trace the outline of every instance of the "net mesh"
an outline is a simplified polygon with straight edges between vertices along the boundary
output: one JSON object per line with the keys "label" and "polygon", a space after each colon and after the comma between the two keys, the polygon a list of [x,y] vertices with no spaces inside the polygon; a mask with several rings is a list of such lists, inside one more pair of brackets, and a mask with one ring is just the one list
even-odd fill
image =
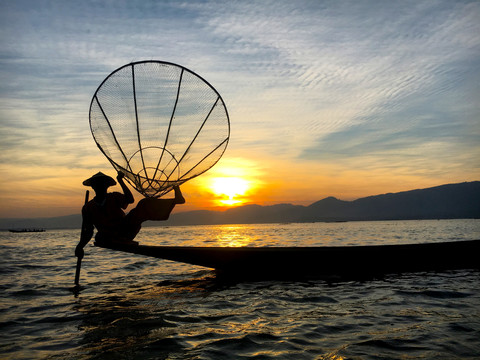
{"label": "net mesh", "polygon": [[124,172],[126,178],[134,188],[146,197],[159,197],[170,191],[173,186],[181,184],[203,173],[216,164],[223,154],[228,144],[230,129],[229,117],[224,103],[218,92],[207,82],[199,76],[184,67],[170,63],[155,61],[143,61],[126,65],[112,72],[99,87],[93,96],[90,108],[90,126],[92,134],[97,145],[116,170]]}

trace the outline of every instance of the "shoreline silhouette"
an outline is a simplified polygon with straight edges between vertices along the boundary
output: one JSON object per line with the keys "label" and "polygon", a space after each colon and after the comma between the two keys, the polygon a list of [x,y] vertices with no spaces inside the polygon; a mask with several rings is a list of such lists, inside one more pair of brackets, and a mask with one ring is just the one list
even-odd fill
{"label": "shoreline silhouette", "polygon": [[[255,205],[246,205],[222,211],[202,210],[179,212],[172,214],[169,220],[160,222],[146,222],[144,226],[208,225],[262,223],[364,221],[391,220],[465,219],[480,219],[480,181],[449,184],[428,188],[365,197],[350,201],[339,200],[333,197],[327,197],[308,206],[285,204],[280,204],[267,206]],[[0,229],[6,230],[10,228],[27,228],[32,227],[50,229],[68,229],[81,228],[81,215],[79,211],[79,214],[45,218],[0,218]]]}

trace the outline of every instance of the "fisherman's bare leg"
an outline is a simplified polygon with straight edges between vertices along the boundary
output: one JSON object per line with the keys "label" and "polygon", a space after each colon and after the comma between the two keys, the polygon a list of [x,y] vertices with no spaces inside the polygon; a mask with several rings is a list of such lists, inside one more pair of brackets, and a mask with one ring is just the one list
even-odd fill
{"label": "fisherman's bare leg", "polygon": [[176,186],[172,189],[174,189],[175,199],[174,197],[175,203],[176,204],[183,204],[186,202],[180,189],[179,186]]}
{"label": "fisherman's bare leg", "polygon": [[131,222],[140,224],[147,220],[167,220],[169,217],[176,204],[185,204],[185,199],[182,194],[178,186],[174,187],[174,191],[175,197],[171,199],[145,198],[140,201],[137,205],[127,216]]}

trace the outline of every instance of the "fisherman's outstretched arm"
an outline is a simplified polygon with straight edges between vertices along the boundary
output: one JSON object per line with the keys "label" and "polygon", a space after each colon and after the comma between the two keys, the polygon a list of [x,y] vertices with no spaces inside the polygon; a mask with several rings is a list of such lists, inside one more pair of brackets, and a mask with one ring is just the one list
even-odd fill
{"label": "fisherman's outstretched arm", "polygon": [[120,171],[118,171],[117,177],[118,183],[119,183],[126,198],[126,202],[129,204],[133,203],[134,202],[134,198],[130,190],[126,185],[123,179],[125,175]]}

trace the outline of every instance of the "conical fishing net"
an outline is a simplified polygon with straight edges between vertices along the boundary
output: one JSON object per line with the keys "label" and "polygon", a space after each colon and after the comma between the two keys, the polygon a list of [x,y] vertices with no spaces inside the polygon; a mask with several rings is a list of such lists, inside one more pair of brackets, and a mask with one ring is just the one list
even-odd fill
{"label": "conical fishing net", "polygon": [[216,164],[223,154],[228,144],[230,129],[228,113],[220,94],[205,80],[191,71],[179,65],[158,61],[142,61],[126,65],[112,72],[99,86],[92,99],[90,109],[90,129],[97,145],[116,170],[124,172],[127,179],[137,191],[148,197],[159,197],[170,191],[174,185],[179,185],[203,173]]}

